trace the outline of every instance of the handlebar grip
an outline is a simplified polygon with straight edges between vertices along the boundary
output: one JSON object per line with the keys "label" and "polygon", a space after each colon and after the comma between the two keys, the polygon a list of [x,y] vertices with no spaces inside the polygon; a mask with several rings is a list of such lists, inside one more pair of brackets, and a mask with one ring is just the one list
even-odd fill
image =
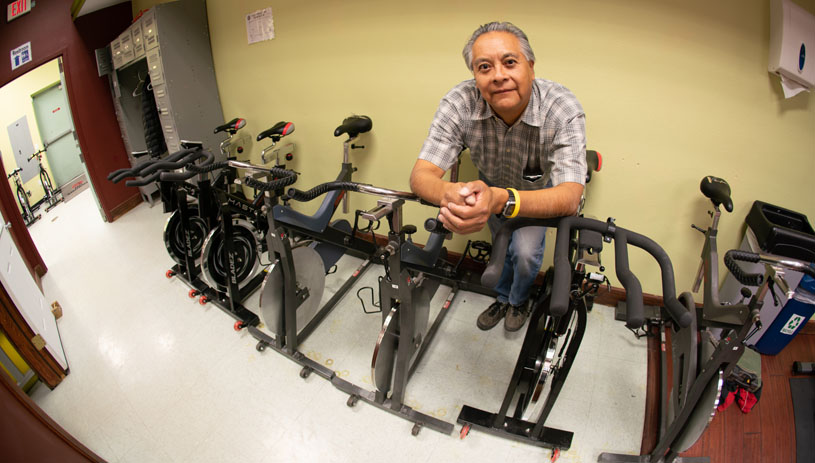
{"label": "handlebar grip", "polygon": [[[558,218],[548,219],[516,218],[505,222],[498,231],[493,238],[492,246],[492,250],[488,264],[481,276],[481,284],[488,288],[494,288],[497,284],[503,269],[510,237],[516,229],[526,226],[558,226]],[[568,307],[568,293],[569,263],[567,258],[565,263],[566,293],[565,305],[559,314],[553,309],[553,315],[563,315]],[[555,276],[556,282],[558,277],[558,265],[557,258],[558,252],[556,251],[555,268],[556,266]],[[566,233],[567,239],[565,244],[568,248],[568,233]],[[561,236],[559,231],[557,237]],[[554,291],[555,283],[553,286],[553,295]],[[556,249],[558,245],[556,242]]]}
{"label": "handlebar grip", "polygon": [[[226,167],[227,164],[224,162],[217,166],[213,166],[214,155],[210,152],[206,150],[199,150],[188,156],[183,159],[183,164],[177,167],[183,167],[186,169],[181,172],[172,172],[165,169],[160,175],[161,181],[184,181],[198,174]],[[192,164],[202,157],[204,158],[199,165]]]}
{"label": "handlebar grip", "polygon": [[140,179],[129,180],[125,182],[125,186],[143,186],[151,183],[159,179],[162,172],[155,172]]}
{"label": "handlebar grip", "polygon": [[330,191],[340,190],[351,191],[357,191],[358,187],[358,184],[351,182],[328,182],[319,185],[309,190],[304,191],[294,188],[290,188],[287,192],[287,196],[291,199],[302,202],[311,201],[317,197]]}
{"label": "handlebar grip", "polygon": [[502,273],[506,256],[506,251],[512,231],[506,227],[502,227],[493,239],[492,249],[493,251],[490,255],[489,262],[481,276],[481,284],[485,287],[490,289],[495,288]]}
{"label": "handlebar grip", "polygon": [[163,172],[159,173],[160,180],[170,182],[175,182],[184,181],[197,175],[197,173],[190,170],[179,172]]}
{"label": "handlebar grip", "polygon": [[424,227],[426,231],[433,233],[447,234],[450,233],[444,226],[442,222],[435,218],[428,218],[424,223]]}
{"label": "handlebar grip", "polygon": [[741,261],[757,263],[761,260],[758,254],[750,252],[737,250],[730,250],[725,253],[724,261],[725,265],[737,280],[740,283],[746,286],[758,286],[762,284],[764,276],[763,274],[752,274],[743,271],[736,261]]}
{"label": "handlebar grip", "polygon": [[619,229],[614,238],[615,248],[615,260],[616,274],[626,291],[626,310],[627,314],[626,325],[629,329],[636,329],[641,328],[645,320],[641,284],[634,274],[630,271],[628,255],[628,238],[627,233]]}
{"label": "handlebar grip", "polygon": [[[109,173],[107,177],[108,180],[114,182],[112,183],[117,183],[124,177],[120,178],[116,178],[122,176],[122,174],[130,173],[129,172],[133,169],[131,168],[122,168],[116,170]],[[126,176],[128,175],[123,175]]]}
{"label": "handlebar grip", "polygon": [[[282,177],[270,182],[266,182],[255,179],[251,177],[245,177],[244,182],[247,186],[265,191],[273,191],[281,189],[295,182],[297,177],[295,173],[291,171],[280,169],[272,169],[285,172]],[[279,172],[278,173],[274,173],[274,175],[281,175]]]}

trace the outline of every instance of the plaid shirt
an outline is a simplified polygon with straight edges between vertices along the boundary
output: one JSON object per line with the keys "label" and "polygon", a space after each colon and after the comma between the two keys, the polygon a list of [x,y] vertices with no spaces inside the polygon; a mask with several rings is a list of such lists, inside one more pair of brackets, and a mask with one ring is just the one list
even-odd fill
{"label": "plaid shirt", "polygon": [[570,91],[561,85],[544,79],[534,79],[530,101],[525,111],[515,124],[508,126],[496,115],[482,97],[473,80],[465,81],[453,88],[441,101],[418,159],[430,162],[446,171],[455,163],[460,152],[469,147],[472,160],[481,174],[489,184],[499,187],[512,187],[523,190],[536,190],[566,182],[585,184],[586,159],[585,115],[581,105]]}

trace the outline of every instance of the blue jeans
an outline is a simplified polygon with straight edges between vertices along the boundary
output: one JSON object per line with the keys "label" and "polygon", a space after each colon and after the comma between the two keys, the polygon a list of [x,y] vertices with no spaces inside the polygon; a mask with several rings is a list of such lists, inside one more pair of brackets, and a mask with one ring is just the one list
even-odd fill
{"label": "blue jeans", "polygon": [[[497,301],[503,303],[508,302],[513,305],[518,306],[526,302],[529,297],[529,293],[542,264],[545,242],[546,227],[536,227],[531,226],[520,228],[514,231],[511,236],[502,273],[495,290],[498,294]],[[493,237],[506,219],[491,215],[487,222]]]}

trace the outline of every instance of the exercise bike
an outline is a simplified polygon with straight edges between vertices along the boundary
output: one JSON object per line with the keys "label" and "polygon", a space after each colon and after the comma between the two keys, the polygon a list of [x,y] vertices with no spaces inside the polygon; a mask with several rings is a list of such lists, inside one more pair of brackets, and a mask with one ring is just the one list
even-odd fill
{"label": "exercise bike", "polygon": [[[188,198],[188,192],[193,191],[202,201],[211,197],[209,193],[201,193],[200,189],[208,186],[208,173],[223,168],[227,163],[213,163],[215,156],[202,148],[201,144],[184,142],[185,149],[171,155],[165,159],[149,162],[130,169],[121,169],[110,174],[109,179],[116,182],[128,177],[137,177],[125,183],[129,186],[139,186],[160,180],[163,203],[166,211],[175,211],[178,215],[178,247],[175,251],[182,255],[180,261],[165,274],[169,278],[177,276],[191,287],[190,296],[201,294],[214,302],[220,308],[241,322],[252,324],[257,323],[257,316],[252,313],[239,304],[238,290],[232,283],[236,278],[230,278],[229,297],[220,297],[219,293],[210,287],[201,279],[200,260],[200,248],[196,248],[196,243],[203,243],[203,232],[207,224],[201,216],[192,214],[191,202]],[[186,181],[197,175],[199,179],[198,186]],[[230,225],[220,224],[226,228]]]}
{"label": "exercise bike", "polygon": [[[462,438],[470,428],[513,440],[551,449],[555,455],[571,446],[573,432],[546,427],[546,420],[565,381],[581,341],[586,319],[586,304],[581,294],[585,287],[586,275],[579,269],[574,258],[578,247],[575,235],[587,234],[608,243],[614,242],[616,270],[619,279],[627,291],[628,317],[626,325],[630,327],[641,326],[644,320],[641,285],[628,266],[628,246],[635,246],[649,253],[660,266],[663,291],[667,312],[678,326],[687,326],[691,321],[691,315],[676,297],[672,264],[664,250],[649,238],[617,226],[612,218],[605,221],[573,216],[554,219],[513,219],[506,222],[494,239],[493,256],[482,278],[485,285],[496,283],[502,270],[506,246],[512,231],[524,225],[557,227],[553,270],[534,304],[533,313],[508,390],[500,409],[496,414],[468,406],[463,407],[457,421],[463,425]],[[564,336],[563,345],[557,348],[558,354],[566,358],[555,371],[551,371],[551,386],[538,417],[530,420],[523,417],[535,389],[546,369],[544,363],[551,362],[552,338]],[[575,328],[570,332],[568,328],[573,317],[577,317]],[[525,375],[534,379],[521,381]],[[514,413],[508,413],[514,403]]]}
{"label": "exercise bike", "polygon": [[[569,263],[569,302],[562,314],[551,310],[551,295],[554,282],[555,269],[550,267],[545,273],[543,282],[534,296],[529,323],[511,379],[498,413],[490,413],[465,404],[457,420],[462,426],[460,435],[462,439],[474,428],[504,437],[559,451],[570,448],[573,433],[543,426],[553,408],[578,352],[586,328],[587,314],[601,285],[608,284],[608,279],[601,273],[605,270],[599,257],[603,247],[603,236],[595,231],[571,229],[568,238],[563,238],[559,230],[557,241],[568,243],[568,252],[558,257]],[[496,235],[493,245],[493,257],[481,281],[486,285],[494,285],[499,277],[506,254],[509,232],[503,231]],[[598,172],[602,166],[602,157],[597,151],[586,150],[587,167],[586,182],[588,186],[594,172]],[[546,397],[535,421],[527,421],[526,416],[534,412],[532,405],[539,401],[542,394]],[[580,201],[578,213],[584,208],[586,190]],[[519,221],[508,222],[505,226],[515,230]],[[588,271],[591,266],[598,267],[599,272]],[[557,224],[555,219],[542,223]],[[526,219],[531,226],[535,220]]]}
{"label": "exercise bike", "polygon": [[[404,403],[407,384],[447,313],[455,295],[455,290],[449,294],[442,309],[431,325],[429,304],[441,281],[411,266],[431,268],[439,257],[446,230],[434,227],[438,223],[431,219],[425,227],[432,233],[426,247],[419,248],[407,238],[416,231],[416,227],[402,224],[401,208],[405,201],[422,201],[414,194],[352,182],[329,182],[305,191],[289,189],[288,196],[297,201],[308,201],[328,192],[350,191],[378,196],[377,206],[370,210],[357,212],[358,217],[371,222],[387,221],[389,228],[388,243],[376,251],[375,259],[385,267],[385,276],[379,281],[382,327],[376,338],[371,361],[371,375],[375,388],[373,392],[337,376],[333,371],[306,358],[295,357],[304,367],[300,375],[305,377],[313,370],[333,383],[335,387],[349,394],[347,405],[351,407],[361,400],[414,422],[412,432],[415,436],[424,426],[449,435],[454,425],[417,411]],[[283,293],[286,303],[283,321],[292,320],[300,298],[304,291],[313,288],[300,285],[299,276],[296,287],[290,277]],[[309,270],[302,265],[283,267],[287,275]],[[297,295],[290,302],[289,294]]]}
{"label": "exercise bike", "polygon": [[[705,238],[700,267],[694,287],[694,293],[704,280],[704,302],[702,308],[697,308],[689,292],[682,293],[679,299],[690,315],[690,324],[679,324],[666,320],[657,320],[663,342],[669,335],[671,344],[671,360],[669,364],[663,344],[661,366],[661,389],[659,407],[660,423],[657,443],[652,451],[643,455],[624,455],[604,453],[599,456],[599,462],[708,462],[707,457],[687,458],[678,456],[697,441],[715,414],[723,383],[744,353],[746,340],[756,325],[760,326],[760,312],[766,292],[778,289],[785,291],[789,288],[781,275],[784,268],[815,276],[815,268],[809,263],[795,259],[735,250],[728,251],[724,257],[725,266],[743,286],[758,287],[753,295],[749,290],[743,292],[743,296],[750,299],[747,303],[725,304],[718,302],[718,261],[717,242],[718,224],[722,205],[730,213],[733,209],[729,185],[722,179],[709,176],[702,180],[700,189],[713,204],[712,223],[706,230],[696,229],[704,232]],[[764,273],[751,274],[742,270],[737,261],[764,264]],[[669,389],[666,379],[668,368],[673,372],[673,381]]]}
{"label": "exercise bike", "polygon": [[48,204],[45,209],[46,213],[64,199],[62,194],[61,189],[54,189],[50,176],[46,170],[42,161],[42,155],[47,150],[43,149],[31,155],[27,160],[29,162],[36,157],[38,162],[39,178],[41,184],[44,192],[44,197],[32,207],[36,210],[44,201]]}
{"label": "exercise bike", "polygon": [[29,201],[30,192],[24,188],[20,175],[22,168],[17,168],[7,175],[8,179],[14,179],[16,190],[16,194],[19,206],[20,206],[23,219],[26,226],[28,227],[41,218],[41,215],[35,215]]}
{"label": "exercise bike", "polygon": [[[265,236],[268,230],[268,224],[266,216],[271,210],[270,206],[264,206],[264,195],[256,195],[248,200],[242,191],[232,192],[229,188],[234,184],[238,185],[236,170],[245,165],[263,172],[269,172],[268,168],[254,166],[231,159],[226,163],[220,163],[219,167],[224,168],[215,182],[216,187],[206,190],[213,194],[215,220],[211,220],[211,229],[205,238],[201,250],[201,265],[203,278],[208,285],[219,293],[221,300],[226,296],[230,285],[236,285],[232,290],[232,297],[239,295],[241,301],[259,287],[265,277],[257,271],[261,268],[260,258],[267,250]],[[293,133],[295,128],[293,123],[282,121],[257,135],[257,142],[269,137],[271,144],[266,150],[273,148],[280,139]],[[225,145],[242,125],[228,123],[215,129],[215,133],[226,131],[230,137],[221,144],[222,152],[226,153]],[[204,305],[210,298],[203,294],[198,301]],[[273,167],[281,173],[286,167],[278,163]],[[190,293],[191,298],[198,295]],[[286,178],[292,177],[286,173]]]}

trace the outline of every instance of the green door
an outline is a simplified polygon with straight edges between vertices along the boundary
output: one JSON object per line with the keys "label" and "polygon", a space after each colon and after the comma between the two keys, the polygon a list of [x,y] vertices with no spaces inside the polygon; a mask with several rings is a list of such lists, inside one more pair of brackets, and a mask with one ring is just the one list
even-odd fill
{"label": "green door", "polygon": [[79,146],[74,134],[74,129],[66,96],[61,82],[57,82],[33,95],[32,102],[38,126],[43,143],[46,148],[46,155],[55,186],[60,188],[84,173]]}

